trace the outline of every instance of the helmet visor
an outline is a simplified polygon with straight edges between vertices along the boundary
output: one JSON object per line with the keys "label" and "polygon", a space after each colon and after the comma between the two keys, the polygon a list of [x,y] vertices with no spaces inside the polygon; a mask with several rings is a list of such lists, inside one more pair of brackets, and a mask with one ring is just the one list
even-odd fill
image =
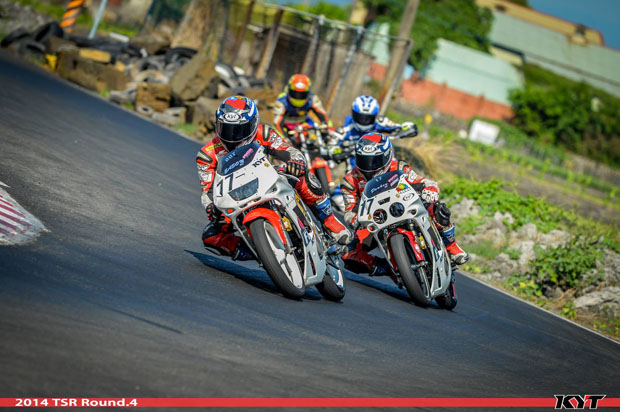
{"label": "helmet visor", "polygon": [[216,124],[216,132],[222,142],[227,149],[231,150],[244,143],[254,136],[256,123],[252,122],[248,122],[240,124],[234,124],[218,121]]}
{"label": "helmet visor", "polygon": [[354,122],[363,126],[366,126],[374,124],[376,119],[376,114],[365,114],[354,112],[353,110],[352,115]]}
{"label": "helmet visor", "polygon": [[293,89],[289,89],[289,96],[291,99],[300,100],[306,101],[309,95],[309,91],[298,91]]}
{"label": "helmet visor", "polygon": [[368,179],[374,177],[377,173],[382,172],[385,167],[390,161],[390,157],[388,153],[383,154],[367,155],[356,155],[356,165],[358,168],[364,175]]}

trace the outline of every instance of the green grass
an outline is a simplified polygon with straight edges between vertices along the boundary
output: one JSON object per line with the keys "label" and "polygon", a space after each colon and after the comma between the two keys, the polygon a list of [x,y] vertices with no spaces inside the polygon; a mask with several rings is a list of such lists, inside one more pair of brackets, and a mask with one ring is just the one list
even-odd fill
{"label": "green grass", "polygon": [[191,135],[195,133],[197,129],[197,125],[190,123],[186,123],[175,126],[174,125],[174,129],[179,132],[186,135]]}
{"label": "green grass", "polygon": [[471,215],[466,218],[459,221],[458,224],[458,229],[459,235],[473,234],[476,233],[477,228],[486,222],[487,220],[485,217],[477,215]]}
{"label": "green grass", "polygon": [[484,258],[488,260],[493,260],[502,252],[503,248],[494,246],[492,242],[488,241],[479,241],[481,242],[471,243],[467,245],[467,251],[480,257]]}

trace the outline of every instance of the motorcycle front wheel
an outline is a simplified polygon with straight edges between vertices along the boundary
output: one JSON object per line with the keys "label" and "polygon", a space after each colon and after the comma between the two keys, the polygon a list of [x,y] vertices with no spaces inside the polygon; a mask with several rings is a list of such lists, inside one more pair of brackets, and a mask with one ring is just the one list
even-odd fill
{"label": "motorcycle front wheel", "polygon": [[304,295],[305,291],[303,272],[293,253],[287,253],[286,248],[283,244],[276,230],[268,220],[263,218],[259,218],[250,223],[249,228],[258,257],[263,265],[269,276],[277,287],[285,297],[293,299],[299,299]]}
{"label": "motorcycle front wheel", "polygon": [[406,289],[413,301],[416,305],[424,307],[429,305],[432,299],[427,277],[422,268],[413,269],[415,262],[413,258],[413,253],[409,250],[410,246],[404,235],[398,234],[393,236],[389,239],[391,250],[394,256],[394,260],[401,276]]}
{"label": "motorcycle front wheel", "polygon": [[436,297],[435,299],[437,303],[441,308],[449,310],[453,310],[457,304],[457,299],[454,287],[454,283],[452,281],[444,294]]}

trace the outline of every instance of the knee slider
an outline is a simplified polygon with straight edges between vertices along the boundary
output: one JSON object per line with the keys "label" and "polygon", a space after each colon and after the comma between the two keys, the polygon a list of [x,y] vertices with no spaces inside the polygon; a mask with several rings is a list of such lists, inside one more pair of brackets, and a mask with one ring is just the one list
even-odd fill
{"label": "knee slider", "polygon": [[306,183],[311,192],[318,196],[322,196],[324,193],[321,185],[317,177],[312,172],[308,171],[305,175],[304,178],[306,179]]}
{"label": "knee slider", "polygon": [[436,220],[440,225],[445,227],[450,226],[451,222],[450,220],[451,212],[445,203],[441,202],[436,202],[433,210]]}

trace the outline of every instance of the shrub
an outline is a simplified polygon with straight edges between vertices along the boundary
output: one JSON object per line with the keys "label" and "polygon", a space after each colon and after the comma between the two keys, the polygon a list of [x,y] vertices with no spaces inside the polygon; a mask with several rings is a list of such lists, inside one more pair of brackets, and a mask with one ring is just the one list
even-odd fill
{"label": "shrub", "polygon": [[536,258],[530,262],[530,269],[527,275],[537,283],[542,286],[548,286],[559,287],[564,290],[575,288],[580,288],[590,283],[586,276],[591,270],[596,268],[596,260],[601,257],[602,252],[596,245],[597,243],[582,237],[574,237],[567,244],[554,248],[550,248],[545,250],[538,248],[536,252]]}
{"label": "shrub", "polygon": [[511,90],[509,97],[515,111],[514,125],[540,142],[560,145],[572,151],[615,166],[620,166],[620,99],[584,83],[575,82],[533,66],[526,66],[524,71],[526,78],[526,85],[524,89]]}

